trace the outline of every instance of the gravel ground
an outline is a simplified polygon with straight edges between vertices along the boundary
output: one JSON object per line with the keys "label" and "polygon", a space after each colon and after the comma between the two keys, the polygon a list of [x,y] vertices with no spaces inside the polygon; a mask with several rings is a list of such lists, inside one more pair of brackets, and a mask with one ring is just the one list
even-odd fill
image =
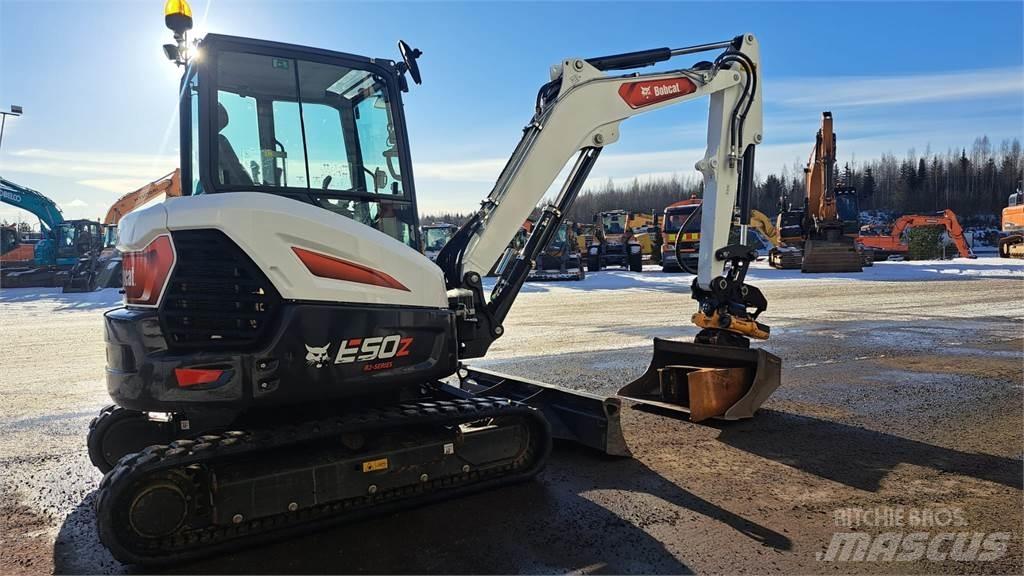
{"label": "gravel ground", "polygon": [[[637,408],[623,412],[623,426],[633,459],[612,459],[560,444],[538,481],[396,514],[298,539],[174,568],[174,572],[579,573],[1022,573],[1022,474],[1024,405],[1022,275],[975,274],[948,281],[885,274],[883,267],[863,282],[756,272],[772,306],[763,319],[774,327],[767,348],[783,359],[783,385],[752,421],[699,425]],[[0,396],[0,460],[5,473],[0,476],[0,573],[121,573],[135,571],[114,561],[98,542],[93,526],[92,499],[100,475],[90,467],[83,443],[89,421],[107,401],[103,379],[102,311],[119,303],[116,291],[69,295],[39,288],[0,293]],[[687,276],[601,272],[580,283],[532,285],[519,298],[507,322],[507,332],[480,366],[607,395],[640,374],[650,359],[650,337],[692,337]],[[854,530],[876,535],[888,532],[1010,532],[1007,550],[995,561],[820,562],[835,533]],[[849,508],[957,511],[966,526],[922,528],[836,525],[837,512]]]}

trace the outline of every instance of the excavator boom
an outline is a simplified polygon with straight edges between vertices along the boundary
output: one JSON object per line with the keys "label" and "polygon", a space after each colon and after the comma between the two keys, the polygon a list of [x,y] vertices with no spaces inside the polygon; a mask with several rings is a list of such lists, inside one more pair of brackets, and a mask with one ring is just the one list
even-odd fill
{"label": "excavator boom", "polygon": [[771,243],[773,247],[778,247],[783,244],[781,240],[778,228],[774,225],[769,217],[756,209],[751,211],[750,222],[750,228],[757,230]]}
{"label": "excavator boom", "polygon": [[122,217],[133,210],[164,194],[168,198],[181,196],[180,175],[180,169],[176,169],[168,174],[138,189],[124,195],[111,205],[103,221],[104,226],[116,226]]}
{"label": "excavator boom", "polygon": [[54,231],[65,221],[60,209],[53,200],[39,192],[0,177],[0,201],[22,209],[29,212],[38,218],[42,227],[41,232]]}
{"label": "excavator boom", "polygon": [[[672,50],[668,48],[603,58],[566,58],[552,69],[551,80],[539,89],[535,114],[525,128],[523,136],[480,209],[444,248],[437,260],[445,274],[450,299],[461,299],[465,309],[477,312],[459,320],[467,357],[483,356],[491,342],[503,332],[501,324],[527,276],[536,255],[548,241],[576,197],[602,150],[619,140],[621,122],[633,116],[707,96],[710,100],[706,154],[695,166],[705,178],[698,271],[695,286],[710,294],[712,281],[722,277],[727,263],[733,259],[718,252],[727,245],[734,207],[743,196],[738,188],[752,179],[754,148],[762,139],[761,87],[758,81],[759,51],[755,37],[748,34],[724,42]],[[544,210],[517,262],[503,273],[489,298],[483,298],[480,279],[503,250],[523,219],[527,218],[574,154],[577,160],[553,203]],[[711,50],[724,50],[712,65],[650,74],[611,75],[606,72],[648,66],[673,57]],[[737,324],[729,329],[746,330]]]}
{"label": "excavator boom", "polygon": [[836,136],[833,130],[833,120],[831,112],[822,112],[821,125],[816,136],[816,142],[805,169],[805,188],[807,212],[806,217],[815,221],[825,221],[835,219],[834,171],[836,159]]}

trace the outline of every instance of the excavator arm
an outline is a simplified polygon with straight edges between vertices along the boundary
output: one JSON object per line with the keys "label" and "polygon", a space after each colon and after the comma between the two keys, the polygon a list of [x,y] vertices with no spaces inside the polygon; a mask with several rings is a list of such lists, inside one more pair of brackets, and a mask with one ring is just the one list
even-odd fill
{"label": "excavator arm", "polygon": [[751,211],[750,216],[750,227],[761,232],[764,237],[771,243],[773,247],[778,247],[782,245],[779,229],[774,225],[769,217],[756,209]]}
{"label": "excavator arm", "polygon": [[957,248],[961,256],[965,258],[976,258],[972,250],[968,245],[961,226],[956,215],[952,210],[946,209],[943,213],[947,221],[946,228],[950,236]]}
{"label": "excavator arm", "polygon": [[[762,113],[758,43],[749,33],[728,41],[676,49],[665,48],[592,59],[568,58],[551,68],[551,81],[540,87],[535,112],[519,143],[482,206],[445,247],[436,260],[444,272],[450,301],[459,314],[461,357],[478,357],[503,331],[502,322],[528,273],[535,256],[547,243],[584,184],[601,151],[619,140],[621,122],[630,117],[708,96],[710,101],[706,154],[695,166],[704,175],[705,185],[699,267],[693,290],[708,321],[734,332],[745,332],[737,326],[729,327],[730,318],[747,317],[746,308],[753,307],[755,316],[766,306],[759,292],[743,283],[746,265],[753,256],[751,250],[743,245],[727,246],[734,207],[740,197],[741,222],[749,220],[749,192],[753,175],[754,146],[762,140]],[[488,299],[483,296],[481,279],[574,154],[577,158],[554,202],[546,206],[517,260],[501,276]],[[609,71],[641,68],[678,56],[721,49],[714,62],[703,62],[692,68],[649,74],[608,75]],[[760,333],[747,335],[766,338],[767,326]],[[732,264],[728,275],[724,275],[726,263]]]}
{"label": "excavator arm", "polygon": [[155,181],[151,182],[140,188],[124,195],[114,202],[108,210],[103,222],[103,226],[116,226],[124,215],[139,207],[162,194],[168,197],[176,197],[181,195],[180,176],[180,168],[175,170]]}
{"label": "excavator arm", "polygon": [[909,228],[924,226],[940,226],[945,229],[956,246],[961,257],[966,258],[972,258],[976,257],[967,243],[961,226],[956,215],[952,210],[947,209],[932,215],[904,215],[894,222],[891,232],[888,236],[859,236],[858,240],[863,246],[888,252],[902,253],[908,251],[908,245],[903,242],[902,237],[905,231]]}
{"label": "excavator arm", "polygon": [[834,170],[836,159],[836,138],[833,128],[833,120],[831,112],[822,112],[821,125],[817,134],[815,146],[812,151],[805,172],[805,192],[807,208],[806,218],[816,222],[835,219],[836,215],[834,190],[835,186],[834,177]]}

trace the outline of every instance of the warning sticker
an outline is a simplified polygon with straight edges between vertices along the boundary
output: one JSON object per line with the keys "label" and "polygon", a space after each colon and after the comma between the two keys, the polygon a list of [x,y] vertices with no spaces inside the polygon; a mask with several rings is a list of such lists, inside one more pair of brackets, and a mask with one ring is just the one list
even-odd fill
{"label": "warning sticker", "polygon": [[364,473],[369,472],[384,470],[388,469],[388,459],[386,458],[379,459],[368,461],[362,463],[362,470]]}

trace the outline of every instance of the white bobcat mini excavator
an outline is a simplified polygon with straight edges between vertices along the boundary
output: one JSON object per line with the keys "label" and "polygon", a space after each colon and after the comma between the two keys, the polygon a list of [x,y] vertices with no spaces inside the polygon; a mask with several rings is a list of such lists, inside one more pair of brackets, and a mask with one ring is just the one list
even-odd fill
{"label": "white bobcat mini excavator", "polygon": [[[743,245],[726,246],[734,205],[749,194],[755,144],[762,140],[758,47],[754,36],[674,50],[665,48],[598,58],[567,58],[552,68],[523,136],[486,201],[432,262],[420,252],[416,202],[401,96],[408,76],[419,84],[418,52],[401,41],[402,62],[244,38],[211,35],[189,44],[190,12],[183,0],[170,0],[165,19],[178,40],[164,49],[184,69],[180,106],[182,195],[122,218],[118,245],[123,254],[125,305],[105,314],[108,390],[117,405],[106,408],[90,427],[89,452],[94,465],[106,472],[96,497],[99,538],[122,562],[150,564],[185,560],[402,507],[532,478],[546,462],[553,437],[571,439],[613,454],[627,454],[618,425],[619,399],[596,397],[468,367],[461,361],[482,356],[505,329],[503,322],[540,249],[550,241],[602,150],[618,140],[620,123],[631,116],[707,96],[711,100],[707,155],[697,164],[705,177],[700,269],[693,286],[700,343],[655,341],[655,362],[630,395],[725,418],[748,417],[779,382],[779,360],[746,344],[768,332],[755,318],[767,306],[759,292],[742,281],[752,252]],[[544,210],[521,252],[486,295],[481,280],[574,154],[577,160],[554,203]],[[714,61],[649,75],[621,72],[708,50],[719,52]]]}

